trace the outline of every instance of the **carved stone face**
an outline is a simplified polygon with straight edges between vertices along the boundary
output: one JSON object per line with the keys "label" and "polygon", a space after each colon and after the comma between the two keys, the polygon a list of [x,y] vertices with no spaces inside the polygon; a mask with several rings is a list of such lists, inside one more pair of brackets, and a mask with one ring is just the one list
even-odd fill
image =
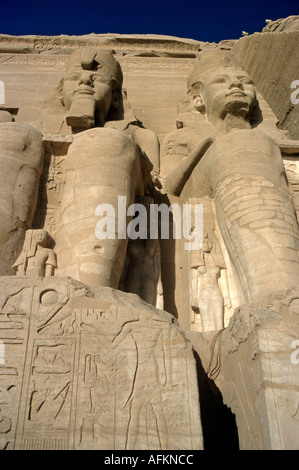
{"label": "carved stone face", "polygon": [[100,70],[83,70],[80,65],[77,65],[68,70],[64,80],[64,83],[62,92],[63,102],[66,108],[69,109],[76,98],[84,98],[94,100],[96,109],[101,111],[102,114],[106,117],[110,108],[112,100],[112,88],[103,75]]}
{"label": "carved stone face", "polygon": [[246,72],[241,69],[230,67],[225,67],[214,70],[205,76],[202,82],[201,96],[209,119],[222,118],[228,113],[247,117],[256,104],[256,97],[254,84]]}
{"label": "carved stone face", "polygon": [[45,247],[49,245],[50,239],[48,232],[45,230],[42,229],[34,231],[34,236],[35,242],[39,245]]}

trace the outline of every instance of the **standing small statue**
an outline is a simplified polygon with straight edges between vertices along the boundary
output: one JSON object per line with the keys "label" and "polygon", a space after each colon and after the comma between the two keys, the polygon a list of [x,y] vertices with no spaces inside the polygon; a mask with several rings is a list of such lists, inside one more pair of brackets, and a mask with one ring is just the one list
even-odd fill
{"label": "standing small statue", "polygon": [[39,229],[35,230],[27,230],[22,252],[14,265],[17,275],[21,276],[42,277],[54,276],[54,270],[57,266],[55,252],[50,248],[52,240],[47,231],[43,229]]}
{"label": "standing small statue", "polygon": [[212,331],[222,329],[224,328],[224,299],[218,284],[218,280],[220,271],[218,267],[212,267],[208,269],[203,266],[197,268],[197,273],[199,280],[198,297],[194,298],[192,302],[192,307],[195,312],[201,315],[202,331]]}
{"label": "standing small statue", "polygon": [[[195,316],[200,315],[202,328],[203,332],[218,330],[224,328],[224,314],[225,306],[230,307],[230,303],[229,293],[227,285],[226,270],[222,254],[216,249],[217,241],[212,242],[207,233],[203,240],[202,248],[197,252],[193,254],[191,264],[191,306]],[[219,279],[222,272],[224,278],[224,292],[222,292],[219,286]]]}

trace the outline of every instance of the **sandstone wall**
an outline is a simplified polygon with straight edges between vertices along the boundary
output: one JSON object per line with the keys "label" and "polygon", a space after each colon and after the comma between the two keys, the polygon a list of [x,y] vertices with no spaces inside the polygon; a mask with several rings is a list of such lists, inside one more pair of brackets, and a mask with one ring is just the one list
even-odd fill
{"label": "sandstone wall", "polygon": [[299,31],[285,31],[287,32],[263,33],[256,33],[250,36],[239,39],[235,44],[232,51],[234,55],[251,76],[260,91],[277,117],[279,128],[288,130],[289,134],[292,139],[299,139],[299,106],[291,103],[291,94],[295,91],[291,87],[292,82],[299,79],[298,69],[299,55],[299,50],[298,46],[299,38]]}

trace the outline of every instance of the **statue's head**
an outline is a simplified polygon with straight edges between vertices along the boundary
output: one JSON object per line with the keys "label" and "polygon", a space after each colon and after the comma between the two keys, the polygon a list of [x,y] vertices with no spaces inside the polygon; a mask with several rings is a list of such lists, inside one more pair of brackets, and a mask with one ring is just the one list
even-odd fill
{"label": "statue's head", "polygon": [[61,91],[61,99],[62,103],[68,111],[67,122],[70,126],[80,127],[80,117],[82,127],[91,127],[104,124],[108,114],[111,109],[115,109],[120,105],[121,99],[121,91],[123,78],[121,69],[119,64],[111,53],[100,51],[89,47],[77,50],[70,56],[65,74]]}
{"label": "statue's head", "polygon": [[48,230],[42,229],[35,229],[37,230],[32,230],[32,235],[36,244],[43,247],[47,247],[50,245],[51,241],[51,237],[47,231]]}
{"label": "statue's head", "polygon": [[188,78],[188,92],[193,98],[193,105],[197,110],[205,113],[209,121],[213,122],[219,119],[224,119],[227,114],[241,117],[245,119],[249,119],[252,112],[257,103],[255,88],[253,83],[249,76],[235,60],[231,54],[225,51],[219,50],[212,50],[214,51],[203,52],[193,70]]}

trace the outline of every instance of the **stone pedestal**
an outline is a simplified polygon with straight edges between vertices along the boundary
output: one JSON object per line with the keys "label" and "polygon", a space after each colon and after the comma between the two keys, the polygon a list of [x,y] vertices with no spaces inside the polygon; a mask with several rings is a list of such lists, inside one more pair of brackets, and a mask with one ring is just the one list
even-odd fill
{"label": "stone pedestal", "polygon": [[266,298],[259,304],[246,305],[237,309],[230,321],[229,326],[219,334],[214,349],[214,365],[212,377],[216,382],[222,393],[224,402],[233,412],[236,416],[239,437],[240,449],[247,450],[294,450],[298,448],[299,393],[298,389],[299,377],[299,288],[294,288]]}
{"label": "stone pedestal", "polygon": [[136,295],[123,293],[109,288],[90,289],[80,282],[68,277],[37,278],[17,277],[1,277],[0,302],[1,306],[0,319],[1,361],[0,366],[0,443],[2,449],[41,450],[172,450],[194,450],[203,448],[196,367],[192,347],[172,316],[140,300]]}

